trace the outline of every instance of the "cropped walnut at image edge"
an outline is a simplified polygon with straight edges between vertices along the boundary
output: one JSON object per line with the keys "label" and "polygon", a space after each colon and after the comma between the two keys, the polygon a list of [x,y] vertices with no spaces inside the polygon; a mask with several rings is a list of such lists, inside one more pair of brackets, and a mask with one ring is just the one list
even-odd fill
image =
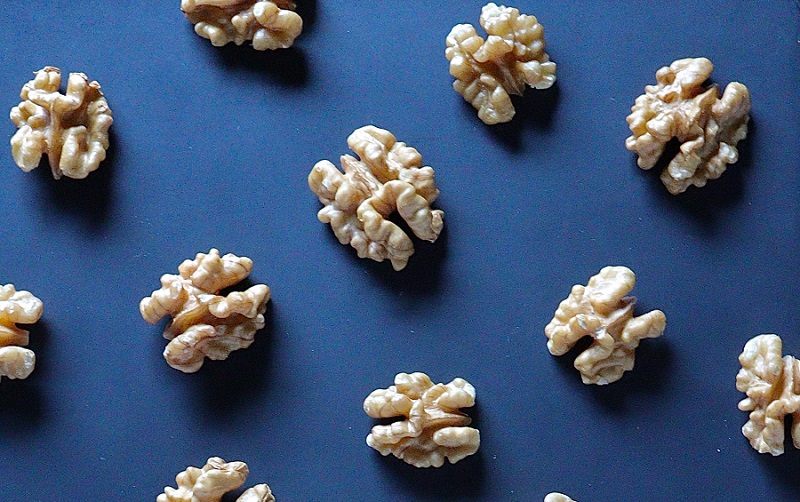
{"label": "cropped walnut at image edge", "polygon": [[291,47],[303,28],[302,18],[295,12],[295,3],[290,0],[258,1],[254,0],[181,0],[181,8],[188,20],[194,24],[195,32],[202,37],[210,40],[213,46],[222,46],[232,42],[239,45],[251,40],[253,48],[257,50],[271,50]]}
{"label": "cropped walnut at image edge", "polygon": [[475,453],[480,445],[480,435],[477,429],[470,427],[471,419],[459,410],[475,404],[475,388],[463,379],[457,378],[447,384],[434,384],[426,374],[418,372],[413,374],[397,373],[393,386],[373,391],[364,401],[364,410],[371,418],[391,418],[404,416],[407,420],[395,422],[390,425],[375,425],[366,440],[367,444],[385,456],[391,454],[416,467],[441,467],[446,457],[453,464]]}
{"label": "cropped walnut at image edge", "polygon": [[545,51],[544,29],[535,16],[520,14],[518,9],[489,3],[482,8],[480,23],[488,35],[486,40],[479,36],[472,24],[456,24],[447,37],[445,54],[450,63],[450,74],[457,79],[453,84],[454,89],[477,110],[479,118],[488,125],[510,121],[515,113],[510,94],[522,96],[527,86],[539,89],[551,88],[556,79],[556,65]]}
{"label": "cropped walnut at image edge", "polygon": [[676,61],[656,73],[657,85],[646,86],[645,93],[637,98],[627,121],[632,134],[626,141],[626,148],[638,154],[638,166],[646,170],[652,168],[663,154],[668,142],[675,137],[680,144],[680,149],[661,174],[660,179],[672,195],[684,192],[690,185],[704,187],[708,180],[719,178],[730,164],[737,162],[739,155],[736,144],[747,136],[751,100],[747,87],[737,82],[729,83],[720,99],[717,86],[703,87],[703,83],[710,77],[714,67],[710,60],[703,58],[688,58]]}
{"label": "cropped walnut at image edge", "polygon": [[25,379],[34,371],[36,359],[35,354],[32,350],[25,348],[29,342],[29,332],[16,326],[16,323],[29,324],[35,323],[40,319],[43,309],[42,301],[27,291],[17,291],[12,283],[7,285],[0,285],[0,378],[5,377],[12,379]]}
{"label": "cropped walnut at image edge", "polygon": [[557,492],[553,492],[546,495],[543,502],[577,502],[566,495]]}
{"label": "cropped walnut at image edge", "polygon": [[[218,457],[210,457],[202,468],[190,466],[175,477],[177,488],[165,487],[164,492],[157,497],[157,502],[220,502],[225,494],[241,487],[249,474],[249,467],[243,462],[226,462]],[[236,502],[274,502],[275,500],[268,485],[261,484],[248,489],[238,497]]]}
{"label": "cropped walnut at image edge", "polygon": [[748,396],[737,405],[740,410],[749,412],[749,419],[742,429],[742,433],[750,442],[751,446],[760,453],[769,453],[774,456],[784,454],[784,422],[786,414],[792,416],[791,434],[795,448],[800,448],[800,362],[793,356],[782,356],[782,341],[779,336],[772,334],[761,334],[748,341],[739,357],[739,361],[742,367],[736,377],[736,388]]}
{"label": "cropped walnut at image edge", "polygon": [[38,167],[43,155],[47,155],[53,176],[58,179],[64,176],[77,179],[83,179],[98,168],[100,163],[106,158],[106,151],[109,146],[109,129],[113,122],[112,113],[98,83],[94,81],[90,82],[84,73],[70,73],[65,94],[60,94],[61,72],[57,67],[48,66],[36,72],[34,78],[23,86],[20,95],[22,102],[11,110],[10,117],[18,129],[11,139],[12,154],[16,163],[23,171],[28,172]]}
{"label": "cropped walnut at image edge", "polygon": [[220,290],[234,285],[248,277],[253,265],[252,260],[230,254],[221,257],[218,250],[212,248],[208,254],[198,253],[194,260],[186,260],[178,267],[179,275],[164,274],[161,278],[162,287],[140,302],[140,312],[147,323],[154,324],[168,314],[174,318],[162,335],[170,341],[165,349],[164,356],[169,365],[183,372],[190,373],[198,371],[207,357],[213,360],[225,360],[232,351],[248,347],[253,343],[255,332],[265,326],[264,314],[270,295],[270,288],[262,284],[255,285],[241,292],[236,291],[224,296],[219,295]]}
{"label": "cropped walnut at image edge", "polygon": [[396,271],[403,269],[414,252],[413,243],[406,233],[387,217],[396,211],[418,238],[434,243],[443,229],[443,210],[432,210],[430,206],[439,195],[434,179],[434,170],[428,166],[422,167],[422,157],[418,151],[402,142],[397,142],[395,136],[388,131],[372,126],[364,126],[353,132],[347,139],[348,145],[361,159],[344,154],[340,159],[344,174],[327,160],[317,162],[308,177],[309,187],[324,206],[318,213],[318,219],[324,223],[329,223],[340,243],[349,244],[356,249],[360,258],[368,258],[380,262],[388,258]]}
{"label": "cropped walnut at image edge", "polygon": [[587,286],[574,285],[568,298],[561,302],[553,318],[545,328],[545,334],[548,339],[547,346],[550,353],[556,356],[566,354],[583,336],[591,336],[594,342],[575,359],[574,366],[581,374],[583,383],[605,385],[619,380],[625,371],[633,370],[636,348],[642,339],[660,337],[666,326],[666,316],[659,310],[654,310],[637,317],[633,316],[636,297],[626,296],[635,286],[635,274],[625,266],[604,267],[597,275],[590,278]]}

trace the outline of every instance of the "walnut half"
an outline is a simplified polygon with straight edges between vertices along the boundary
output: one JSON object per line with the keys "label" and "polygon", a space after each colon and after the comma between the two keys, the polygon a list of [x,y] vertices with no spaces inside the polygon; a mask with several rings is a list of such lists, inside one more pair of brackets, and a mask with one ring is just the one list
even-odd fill
{"label": "walnut half", "polygon": [[29,332],[16,326],[16,323],[31,324],[37,322],[42,315],[43,305],[40,300],[27,291],[17,291],[11,283],[7,285],[0,285],[0,379],[4,376],[11,379],[25,379],[31,374],[35,367],[36,358],[34,352],[24,347],[29,344]]}
{"label": "walnut half", "polygon": [[557,492],[553,492],[546,495],[543,502],[577,502],[566,495]]}
{"label": "walnut half", "polygon": [[[220,502],[225,494],[241,487],[249,474],[249,467],[243,462],[226,462],[218,457],[210,457],[202,468],[190,466],[176,476],[177,489],[170,487],[165,487],[164,492],[157,497],[157,502]],[[275,500],[268,485],[261,484],[248,489],[235,502],[274,502]]]}

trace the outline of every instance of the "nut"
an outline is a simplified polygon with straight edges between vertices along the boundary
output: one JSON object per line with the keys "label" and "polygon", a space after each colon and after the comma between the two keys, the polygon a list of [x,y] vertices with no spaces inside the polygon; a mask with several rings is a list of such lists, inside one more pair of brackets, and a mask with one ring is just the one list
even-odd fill
{"label": "nut", "polygon": [[784,417],[788,414],[792,415],[791,434],[795,448],[800,448],[800,361],[791,356],[782,356],[782,342],[779,336],[772,334],[763,334],[753,338],[746,343],[738,359],[742,367],[736,377],[736,388],[748,396],[737,405],[740,410],[750,412],[748,421],[742,428],[742,433],[759,453],[769,453],[774,456],[784,454]]}
{"label": "nut", "polygon": [[374,391],[364,400],[364,410],[371,418],[388,418],[404,416],[408,419],[388,425],[375,425],[366,439],[367,444],[385,456],[390,453],[416,467],[441,467],[446,457],[452,464],[476,452],[480,444],[480,435],[478,430],[467,426],[472,420],[458,409],[475,405],[475,388],[462,378],[456,378],[448,384],[434,384],[426,374],[418,372],[413,374],[400,373],[395,376],[395,385]]}
{"label": "nut", "polygon": [[544,502],[578,502],[561,493],[556,492],[552,492],[545,496]]}
{"label": "nut", "polygon": [[218,294],[221,289],[232,286],[245,279],[251,271],[253,264],[249,258],[227,254],[221,258],[218,249],[211,249],[209,254],[197,253],[195,260],[186,260],[178,267],[179,275],[164,274],[161,278],[162,287],[140,302],[140,312],[147,323],[154,324],[167,314],[172,316],[173,320],[163,333],[164,338],[171,340],[164,352],[164,356],[170,366],[183,372],[190,373],[198,371],[207,357],[213,360],[225,360],[231,352],[251,345],[256,331],[264,327],[265,323],[263,314],[270,297],[270,288],[262,284],[255,285],[242,292],[232,292],[223,297]]}
{"label": "nut", "polygon": [[548,339],[547,347],[551,354],[558,356],[566,353],[584,336],[591,336],[595,341],[575,359],[574,366],[581,374],[583,383],[604,385],[619,380],[625,371],[633,369],[635,350],[641,339],[659,337],[666,327],[665,315],[659,310],[654,310],[638,317],[632,317],[636,298],[624,296],[635,286],[635,275],[630,269],[620,266],[603,268],[597,275],[591,277],[587,286],[574,285],[568,298],[561,302],[553,318],[545,328],[545,334]]}
{"label": "nut", "polygon": [[450,63],[450,74],[457,79],[453,84],[455,90],[478,111],[479,118],[488,125],[510,121],[516,113],[509,94],[523,95],[526,86],[542,89],[550,88],[556,80],[556,65],[544,51],[543,27],[533,15],[521,15],[518,9],[489,3],[482,8],[480,23],[488,35],[486,40],[479,36],[471,24],[456,25],[446,38],[447,48],[445,54]]}
{"label": "nut", "polygon": [[28,172],[39,166],[42,155],[46,154],[54,177],[58,180],[63,175],[71,178],[82,179],[98,168],[101,161],[105,159],[109,141],[109,129],[113,122],[112,113],[97,81],[90,82],[84,73],[70,73],[65,94],[60,94],[61,72],[58,68],[49,66],[35,72],[35,78],[23,86],[20,95],[22,102],[11,110],[10,119],[19,128],[10,141],[15,162],[23,171]]}
{"label": "nut", "polygon": [[195,32],[202,37],[210,40],[213,46],[222,46],[232,42],[239,46],[250,39],[254,49],[259,50],[286,48],[291,47],[295,39],[301,33],[303,25],[302,18],[294,11],[295,3],[290,0],[261,1],[253,0],[181,0],[181,8],[188,20],[195,25]]}
{"label": "nut", "polygon": [[708,180],[719,178],[729,165],[738,161],[737,143],[746,137],[751,104],[749,91],[743,84],[736,82],[729,83],[720,99],[716,85],[703,88],[702,83],[709,78],[713,70],[713,64],[706,58],[688,58],[675,61],[670,66],[659,69],[656,74],[657,85],[645,86],[645,93],[637,98],[627,119],[632,135],[626,139],[626,148],[638,154],[638,166],[646,170],[652,168],[662,155],[668,142],[674,137],[681,143],[679,151],[659,177],[672,195],[684,192],[691,185],[704,187]]}
{"label": "nut", "polygon": [[24,347],[29,344],[29,332],[16,326],[16,323],[31,324],[37,322],[42,315],[43,305],[40,300],[27,291],[17,291],[11,283],[7,285],[0,285],[0,380],[3,376],[13,379],[25,379],[31,374],[35,367],[35,356],[34,352]]}
{"label": "nut", "polygon": [[340,157],[344,175],[330,161],[322,160],[315,165],[308,177],[309,187],[325,206],[318,213],[318,219],[324,223],[329,223],[340,243],[349,244],[356,249],[360,258],[369,258],[379,262],[389,258],[395,271],[403,269],[414,251],[412,241],[401,228],[386,218],[396,210],[417,237],[432,242],[438,238],[443,226],[443,210],[431,210],[430,206],[440,194],[435,185],[433,168],[422,166],[422,158],[418,151],[397,140],[391,132],[370,125],[357,129],[346,139],[349,146],[361,159],[346,155]]}
{"label": "nut", "polygon": [[[175,478],[178,488],[165,487],[164,492],[157,497],[157,502],[220,502],[224,494],[242,487],[249,473],[248,466],[243,462],[233,462],[227,463],[219,457],[210,457],[202,468],[190,466],[184,471],[178,474]],[[236,502],[274,502],[275,500],[267,484],[261,484],[247,490],[238,498]]]}

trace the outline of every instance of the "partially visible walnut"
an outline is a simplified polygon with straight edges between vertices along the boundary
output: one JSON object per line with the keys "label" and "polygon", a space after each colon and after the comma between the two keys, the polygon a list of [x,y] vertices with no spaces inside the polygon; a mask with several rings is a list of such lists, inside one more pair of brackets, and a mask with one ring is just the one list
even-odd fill
{"label": "partially visible walnut", "polygon": [[339,241],[356,249],[360,258],[366,257],[379,262],[389,258],[395,271],[403,269],[414,251],[412,242],[402,229],[386,218],[396,210],[417,237],[432,242],[437,239],[443,227],[443,211],[429,208],[439,194],[434,181],[434,171],[430,166],[422,167],[422,158],[418,151],[402,142],[397,142],[395,136],[388,131],[372,126],[365,126],[353,132],[346,141],[361,160],[346,154],[340,158],[344,175],[328,160],[319,161],[309,174],[308,181],[311,190],[325,206],[318,213],[319,221],[330,224]]}
{"label": "partially visible walnut", "polygon": [[24,85],[20,94],[22,102],[11,110],[10,118],[19,129],[11,139],[12,154],[16,163],[23,171],[28,172],[39,166],[42,155],[46,154],[54,177],[58,180],[63,175],[71,178],[82,179],[98,168],[101,161],[105,159],[109,141],[109,129],[113,122],[112,114],[96,80],[90,82],[84,73],[70,73],[65,94],[60,94],[61,72],[58,68],[49,66],[35,72],[35,78]]}
{"label": "partially visible walnut", "polygon": [[620,266],[603,268],[599,274],[591,277],[587,286],[574,285],[568,298],[561,302],[552,321],[544,328],[548,340],[547,347],[552,355],[562,355],[569,351],[578,340],[588,335],[594,339],[593,344],[577,357],[573,365],[581,374],[583,383],[604,385],[619,380],[624,372],[634,368],[635,350],[641,339],[659,337],[666,327],[665,315],[659,310],[654,310],[638,317],[633,317],[636,297],[625,297],[635,286],[635,275],[630,269]]}
{"label": "partially visible walnut", "polygon": [[556,492],[552,492],[545,496],[544,502],[578,502],[563,494]]}
{"label": "partially visible walnut", "polygon": [[262,284],[255,285],[242,292],[232,292],[223,297],[218,295],[220,290],[232,286],[246,278],[252,269],[253,263],[249,258],[227,254],[221,257],[218,250],[212,248],[208,254],[198,253],[195,260],[186,260],[178,267],[179,275],[164,274],[161,278],[162,287],[140,302],[140,312],[148,323],[153,324],[169,313],[174,319],[162,335],[170,341],[164,352],[164,356],[170,366],[183,372],[190,373],[198,371],[207,357],[213,360],[225,360],[231,352],[251,345],[256,331],[264,327],[265,323],[263,314],[270,297],[270,288]]}
{"label": "partially visible walnut", "polygon": [[661,180],[673,196],[683,192],[691,185],[703,188],[709,179],[716,179],[726,170],[727,164],[735,163],[738,159],[737,143],[746,137],[751,103],[749,91],[743,84],[736,82],[728,84],[720,100],[716,85],[705,88],[701,85],[710,77],[714,65],[706,58],[688,58],[675,61],[670,66],[659,69],[656,74],[657,85],[645,86],[645,93],[637,98],[627,119],[632,135],[626,139],[626,148],[638,154],[638,166],[643,169],[651,169],[663,154],[666,144],[674,137],[681,143],[680,150],[661,174]]}
{"label": "partially visible walnut", "polygon": [[29,332],[16,326],[16,323],[31,324],[37,322],[42,315],[43,305],[40,300],[27,291],[17,291],[11,283],[7,285],[0,285],[0,380],[3,376],[13,379],[25,379],[31,374],[35,367],[35,353],[29,349],[23,348],[29,344]]}
{"label": "partially visible walnut", "polygon": [[445,54],[450,63],[450,74],[457,79],[453,85],[456,91],[478,110],[478,116],[486,125],[510,121],[516,113],[509,94],[522,95],[527,85],[541,90],[551,87],[556,79],[556,64],[550,61],[548,54],[544,52],[543,28],[533,15],[521,15],[518,9],[489,3],[483,7],[479,22],[489,35],[486,40],[479,36],[471,24],[456,25],[446,39],[447,48]]}
{"label": "partially visible walnut", "polygon": [[763,334],[753,338],[746,343],[739,359],[742,368],[738,373],[736,379],[736,388],[748,396],[738,404],[740,410],[750,412],[748,421],[742,428],[742,433],[759,453],[769,453],[774,456],[784,454],[784,416],[792,414],[791,434],[795,448],[800,448],[800,361],[791,356],[782,356],[782,340],[775,334]]}
{"label": "partially visible walnut", "polygon": [[377,418],[407,417],[407,420],[389,425],[375,425],[366,440],[368,445],[377,450],[384,456],[390,453],[416,467],[441,467],[446,457],[452,464],[476,452],[480,444],[480,435],[478,430],[467,426],[472,420],[458,409],[474,406],[476,393],[474,387],[459,377],[447,384],[434,384],[426,374],[418,372],[413,374],[400,373],[395,376],[395,385],[374,391],[364,400],[364,410],[370,417]]}
{"label": "partially visible walnut", "polygon": [[255,0],[181,0],[181,9],[189,21],[195,24],[195,32],[202,37],[210,40],[213,46],[222,46],[231,42],[241,46],[245,41],[252,40],[253,48],[257,50],[271,50],[290,47],[302,30],[303,24],[302,19],[294,10],[296,6],[292,0],[259,1]]}
{"label": "partially visible walnut", "polygon": [[[227,463],[219,457],[212,457],[207,460],[206,465],[201,468],[190,466],[176,476],[177,489],[170,487],[165,487],[164,492],[157,497],[157,502],[220,502],[224,494],[237,489],[243,485],[249,473],[248,466],[243,462],[233,462]],[[267,484],[261,484],[247,490],[238,498],[236,502],[274,502],[275,500]]]}

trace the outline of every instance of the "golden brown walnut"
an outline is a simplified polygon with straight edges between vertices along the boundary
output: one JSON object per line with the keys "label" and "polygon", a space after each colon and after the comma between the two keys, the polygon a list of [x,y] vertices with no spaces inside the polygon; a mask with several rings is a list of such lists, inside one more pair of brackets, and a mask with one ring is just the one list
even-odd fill
{"label": "golden brown walnut", "polygon": [[20,95],[22,102],[11,110],[10,119],[19,128],[10,141],[15,162],[23,171],[28,172],[38,167],[42,156],[46,154],[54,177],[58,179],[64,176],[82,180],[91,172],[96,170],[105,158],[109,143],[109,129],[113,122],[112,113],[97,81],[90,82],[84,73],[70,73],[65,94],[60,94],[61,72],[58,68],[49,66],[35,72],[35,78],[23,86]]}
{"label": "golden brown walnut", "polygon": [[456,25],[447,36],[445,54],[450,63],[450,74],[457,79],[453,85],[456,91],[478,110],[478,116],[486,125],[510,121],[516,113],[509,94],[523,95],[526,86],[542,89],[550,88],[556,80],[556,65],[544,51],[543,27],[533,15],[521,15],[518,9],[489,3],[482,8],[480,23],[488,35],[486,40],[479,36],[471,24]]}
{"label": "golden brown walnut", "polygon": [[27,291],[17,291],[11,283],[7,285],[0,285],[0,380],[4,376],[11,379],[25,379],[31,374],[35,367],[35,353],[29,349],[23,348],[29,344],[29,332],[16,326],[16,323],[29,324],[37,322],[42,315],[43,305],[40,300]]}
{"label": "golden brown walnut", "polygon": [[556,492],[552,492],[545,496],[544,502],[578,502],[561,493]]}
{"label": "golden brown walnut", "polygon": [[253,266],[252,260],[230,254],[221,257],[217,249],[211,249],[208,254],[198,253],[194,260],[186,260],[178,267],[179,275],[164,274],[161,278],[162,287],[140,302],[140,312],[147,323],[154,324],[167,314],[172,316],[173,320],[163,333],[164,338],[171,340],[164,352],[164,356],[170,366],[183,372],[190,373],[198,371],[207,357],[213,360],[225,360],[231,352],[251,345],[256,331],[264,327],[265,323],[263,314],[270,297],[270,288],[262,284],[255,285],[242,292],[232,292],[225,296],[218,295],[220,290],[237,284],[248,276]]}
{"label": "golden brown walnut", "polygon": [[261,1],[253,0],[181,0],[181,8],[188,20],[195,25],[195,32],[202,37],[210,40],[213,46],[222,46],[232,42],[239,46],[248,40],[252,41],[253,48],[257,50],[271,50],[290,47],[302,31],[303,23],[301,17],[294,11],[295,3],[290,0]]}
{"label": "golden brown walnut", "polygon": [[641,339],[659,337],[666,327],[666,316],[659,310],[654,310],[638,317],[633,316],[636,297],[626,296],[635,286],[635,275],[630,269],[620,266],[604,267],[597,275],[590,278],[587,286],[574,285],[568,298],[561,302],[553,318],[545,328],[545,334],[548,339],[547,347],[551,354],[558,356],[567,353],[583,336],[591,336],[595,341],[575,359],[574,366],[581,374],[583,383],[603,385],[619,380],[624,372],[634,368],[635,350]]}
{"label": "golden brown walnut", "polygon": [[736,378],[736,388],[748,396],[738,404],[740,410],[750,412],[748,421],[742,428],[742,433],[759,453],[769,453],[774,456],[781,455],[784,451],[784,416],[792,414],[791,434],[795,448],[800,448],[800,361],[791,356],[782,356],[782,340],[775,334],[763,334],[753,338],[746,343],[738,359],[742,367]]}
{"label": "golden brown walnut", "polygon": [[476,452],[480,444],[480,435],[477,429],[470,427],[471,419],[458,409],[475,405],[475,388],[463,379],[457,378],[446,385],[440,383],[435,385],[426,374],[418,372],[410,374],[397,373],[394,386],[373,391],[364,401],[364,410],[371,418],[389,418],[405,416],[406,420],[388,425],[375,425],[366,439],[367,444],[385,456],[390,453],[416,467],[441,467],[446,457],[453,464]]}
{"label": "golden brown walnut", "polygon": [[668,142],[674,137],[681,143],[679,151],[661,174],[661,180],[672,195],[682,193],[691,185],[703,188],[709,180],[719,178],[728,166],[738,160],[737,143],[746,137],[751,103],[749,91],[743,84],[736,82],[729,83],[720,99],[716,85],[702,87],[713,71],[713,64],[707,58],[688,58],[675,61],[669,66],[660,68],[656,73],[657,85],[645,86],[645,93],[637,98],[627,119],[632,135],[626,139],[626,148],[638,154],[638,166],[646,170],[652,168],[662,155]]}
{"label": "golden brown walnut", "polygon": [[[225,493],[238,489],[243,485],[249,473],[248,466],[243,462],[233,462],[227,463],[219,457],[210,457],[202,468],[190,466],[176,476],[177,489],[170,487],[165,487],[164,492],[157,497],[157,502],[220,502]],[[238,498],[236,502],[274,502],[275,500],[267,484],[261,484],[247,490]]]}
{"label": "golden brown walnut", "polygon": [[324,223],[329,223],[339,241],[356,249],[360,258],[369,258],[379,262],[389,258],[395,271],[403,269],[414,251],[412,241],[401,228],[386,218],[396,210],[417,237],[432,242],[437,239],[443,227],[443,211],[429,208],[439,194],[434,181],[434,170],[428,166],[422,167],[422,158],[418,151],[397,140],[391,132],[370,125],[359,128],[348,137],[347,144],[361,159],[344,154],[340,159],[344,175],[328,160],[317,162],[308,177],[309,187],[325,206],[318,213],[318,219]]}

